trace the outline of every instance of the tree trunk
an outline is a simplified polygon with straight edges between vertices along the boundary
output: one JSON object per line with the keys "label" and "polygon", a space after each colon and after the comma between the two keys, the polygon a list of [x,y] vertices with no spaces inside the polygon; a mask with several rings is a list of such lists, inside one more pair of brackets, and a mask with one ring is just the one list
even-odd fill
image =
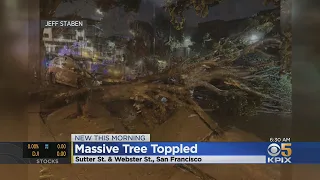
{"label": "tree trunk", "polygon": [[83,114],[83,108],[81,103],[79,102],[81,101],[77,101],[77,115],[82,116]]}
{"label": "tree trunk", "polygon": [[43,62],[45,58],[46,51],[45,46],[43,39],[43,35],[44,29],[40,27],[41,28],[40,31],[40,54],[39,65],[38,63],[39,67],[37,75],[38,73],[38,80],[40,85],[43,85],[45,78],[45,68],[46,68],[43,63]]}
{"label": "tree trunk", "polygon": [[90,90],[86,91],[84,93],[77,97],[77,115],[80,116],[85,116],[89,115],[87,113],[87,107],[89,99],[89,96]]}

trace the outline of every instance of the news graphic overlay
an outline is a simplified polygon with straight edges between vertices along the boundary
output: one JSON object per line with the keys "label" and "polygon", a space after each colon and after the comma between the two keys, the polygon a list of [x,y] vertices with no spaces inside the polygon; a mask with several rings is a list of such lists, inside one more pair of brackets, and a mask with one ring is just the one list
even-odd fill
{"label": "news graphic overlay", "polygon": [[41,20],[41,28],[48,28],[61,27],[74,28],[72,27],[79,28],[84,28],[88,25],[87,24],[86,20]]}
{"label": "news graphic overlay", "polygon": [[66,143],[65,142],[61,143],[55,142],[0,142],[0,164],[59,164],[70,164],[70,149],[71,147],[70,142]]}
{"label": "news graphic overlay", "polygon": [[71,137],[71,142],[150,142],[150,134],[72,134]]}
{"label": "news graphic overlay", "polygon": [[252,164],[320,164],[320,142],[288,142],[278,143],[252,142],[248,143],[236,142],[150,142],[150,134],[72,134],[71,142],[0,142],[0,164],[66,164],[70,163],[77,164],[119,164],[123,163],[140,164],[212,164],[235,164],[239,163]]}
{"label": "news graphic overlay", "polygon": [[150,134],[108,134],[104,135],[98,134],[74,134],[71,136],[72,146],[72,158],[71,162],[80,164],[82,163],[103,164],[112,163],[110,164],[129,163],[148,163],[146,164],[159,163],[171,164],[188,163],[192,164],[199,163],[266,163],[266,144],[262,144],[258,146],[254,143],[210,143],[188,142],[150,142]]}
{"label": "news graphic overlay", "polygon": [[246,143],[240,142],[150,142],[150,135],[146,134],[110,134],[106,135],[96,134],[73,134],[71,139],[72,143],[72,152],[71,163],[76,164],[163,164],[292,164],[315,164],[320,163],[320,155],[318,155],[320,148],[320,143],[277,143],[255,142]]}
{"label": "news graphic overlay", "polygon": [[[150,142],[150,134],[72,134],[71,137],[72,148],[71,161],[73,163],[94,163],[97,161],[105,163],[104,159],[110,157],[105,156],[114,152],[119,152],[119,148],[108,144],[118,142],[118,143],[139,142]],[[103,156],[96,158],[89,157],[86,153],[88,152],[89,154],[94,153],[92,154],[98,153],[104,155],[104,157]],[[74,152],[75,153],[81,152],[83,153],[79,156],[74,156]]]}
{"label": "news graphic overlay", "polygon": [[267,157],[267,163],[282,164],[290,164],[292,163],[291,159],[292,151],[292,143],[282,143],[278,144],[276,143],[272,143],[268,146],[268,150],[267,150],[269,157]]}
{"label": "news graphic overlay", "polygon": [[38,164],[69,164],[70,162],[70,147],[71,147],[69,142],[27,142],[23,143],[23,157],[26,158],[31,159],[31,162]]}

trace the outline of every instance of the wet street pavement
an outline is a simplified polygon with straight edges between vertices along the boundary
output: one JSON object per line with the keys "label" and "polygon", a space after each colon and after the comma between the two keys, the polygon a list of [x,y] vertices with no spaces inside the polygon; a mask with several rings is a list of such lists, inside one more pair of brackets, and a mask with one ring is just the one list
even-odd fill
{"label": "wet street pavement", "polygon": [[[118,119],[112,117],[106,112],[104,108],[97,105],[92,105],[91,111],[95,118],[84,118],[68,119],[69,115],[75,112],[76,107],[72,104],[63,108],[48,116],[45,125],[39,115],[40,107],[40,103],[30,103],[28,109],[25,114],[27,118],[21,119],[18,121],[6,121],[6,126],[1,137],[10,136],[16,141],[69,141],[71,133],[126,133],[125,129]],[[166,179],[173,180],[178,180],[183,179],[190,180],[194,180],[198,179],[199,174],[194,174],[180,169],[173,165],[122,165],[117,165],[26,165],[11,165],[16,168],[5,166],[1,167],[2,174],[7,180],[25,179],[27,174],[29,179],[42,179],[49,178],[55,180],[119,180],[130,180],[134,179],[151,180],[149,179],[160,180]],[[274,123],[276,119],[271,117],[254,121],[248,121],[247,125],[230,128],[229,127],[224,136],[220,138],[210,136],[210,130],[202,123],[200,119],[191,112],[181,109],[176,114],[163,124],[157,128],[151,133],[152,141],[200,141],[204,140],[211,141],[262,141],[264,136],[273,131],[277,131],[281,126]],[[219,180],[274,180],[281,179],[281,173],[285,167],[281,167],[276,165],[231,165],[212,164],[210,165],[197,165],[193,167],[199,169],[201,173]],[[266,127],[263,133],[250,128],[260,127],[261,130]],[[309,170],[307,166],[300,166],[298,171]],[[318,179],[311,174],[309,180]],[[14,173],[18,170],[26,173]],[[270,123],[266,123],[268,119]]]}
{"label": "wet street pavement", "polygon": [[[104,179],[109,180],[130,180],[134,179],[145,180],[153,179],[158,180],[168,179],[173,180],[187,179],[194,180],[198,179],[199,174],[194,174],[183,171],[173,165],[120,165],[46,165],[42,166],[34,165],[29,165],[29,169],[33,171],[34,176],[40,177],[42,168],[47,169],[41,174],[52,175],[51,179],[55,179],[60,180],[64,179],[77,180],[100,180]],[[108,113],[101,113],[101,111],[97,111],[98,107],[96,105],[94,114],[101,117],[96,117],[92,119],[81,118],[73,119],[65,119],[71,114],[75,112],[75,105],[69,105],[48,116],[46,124],[34,113],[29,113],[29,118],[33,120],[30,131],[34,132],[34,138],[30,133],[29,142],[33,139],[44,141],[69,141],[71,133],[97,133],[102,131],[108,129],[110,133],[126,133],[123,128],[116,124],[117,120],[111,118]],[[197,116],[192,116],[191,112],[181,109],[176,114],[163,124],[154,130],[151,134],[152,141],[202,141],[206,139],[209,141],[261,141],[256,136],[238,129],[230,129],[223,138],[211,137],[210,131]],[[209,177],[226,180],[244,179],[251,180],[264,180],[279,179],[279,166],[261,165],[198,165],[193,167],[199,169],[201,173],[205,174]]]}

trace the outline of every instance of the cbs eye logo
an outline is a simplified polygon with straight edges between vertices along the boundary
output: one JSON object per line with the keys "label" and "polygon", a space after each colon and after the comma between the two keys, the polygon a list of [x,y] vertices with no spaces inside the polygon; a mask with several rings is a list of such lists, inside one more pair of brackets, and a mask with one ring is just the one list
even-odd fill
{"label": "cbs eye logo", "polygon": [[292,152],[291,145],[291,143],[282,143],[280,148],[279,144],[273,143],[269,145],[267,150],[269,155],[274,157],[280,155],[281,152],[281,155],[286,157],[287,156],[291,156]]}

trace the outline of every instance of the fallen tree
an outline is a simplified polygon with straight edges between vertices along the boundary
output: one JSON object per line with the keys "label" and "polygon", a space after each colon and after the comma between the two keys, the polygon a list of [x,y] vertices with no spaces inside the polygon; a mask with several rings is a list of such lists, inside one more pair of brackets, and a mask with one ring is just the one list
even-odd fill
{"label": "fallen tree", "polygon": [[[139,79],[135,81],[120,84],[104,86],[96,88],[86,88],[65,92],[61,92],[48,96],[45,106],[49,107],[58,104],[67,104],[76,100],[80,97],[91,92],[99,93],[101,103],[106,103],[114,101],[130,101],[138,114],[143,117],[144,123],[148,126],[153,128],[165,122],[178,106],[193,110],[216,135],[221,135],[222,131],[219,127],[204,111],[198,104],[193,95],[194,90],[200,87],[208,90],[214,95],[208,100],[212,105],[212,109],[217,111],[227,109],[238,115],[253,115],[261,112],[266,113],[290,114],[291,110],[291,85],[290,62],[290,50],[291,39],[290,32],[283,33],[275,32],[274,29],[279,20],[277,15],[269,15],[269,16],[257,17],[252,18],[252,24],[245,31],[230,37],[224,39],[214,44],[213,51],[205,57],[193,58],[187,59],[180,64],[161,73]],[[258,30],[264,33],[264,37],[256,42],[248,42],[247,39],[252,32]],[[270,53],[270,50],[276,53]]]}
{"label": "fallen tree", "polygon": [[[251,67],[251,68],[235,65],[239,58],[233,59],[211,59],[185,65],[178,68],[174,68],[164,73],[143,79],[139,81],[126,84],[107,86],[96,89],[104,95],[100,102],[105,102],[125,100],[130,100],[134,102],[134,106],[139,114],[144,117],[146,124],[150,126],[159,125],[163,123],[168,118],[167,116],[178,106],[190,109],[194,111],[212,131],[218,134],[222,133],[217,124],[209,118],[199,105],[195,101],[190,91],[197,87],[204,87],[215,93],[217,96],[221,96],[227,99],[236,99],[240,98],[248,103],[251,101],[256,104],[255,108],[261,107],[263,101],[280,105],[286,103],[285,100],[278,97],[274,94],[265,93],[264,91],[252,86],[252,82],[262,79],[264,75],[256,74],[259,70],[260,66]],[[93,89],[86,88],[53,96],[52,103],[63,102],[71,102],[79,96]],[[269,44],[276,44],[280,45],[280,41],[276,39],[266,39],[249,46],[243,50],[244,53],[251,52],[262,46],[266,47]],[[210,83],[215,80],[218,80],[219,84]],[[247,106],[239,104],[239,106]]]}

